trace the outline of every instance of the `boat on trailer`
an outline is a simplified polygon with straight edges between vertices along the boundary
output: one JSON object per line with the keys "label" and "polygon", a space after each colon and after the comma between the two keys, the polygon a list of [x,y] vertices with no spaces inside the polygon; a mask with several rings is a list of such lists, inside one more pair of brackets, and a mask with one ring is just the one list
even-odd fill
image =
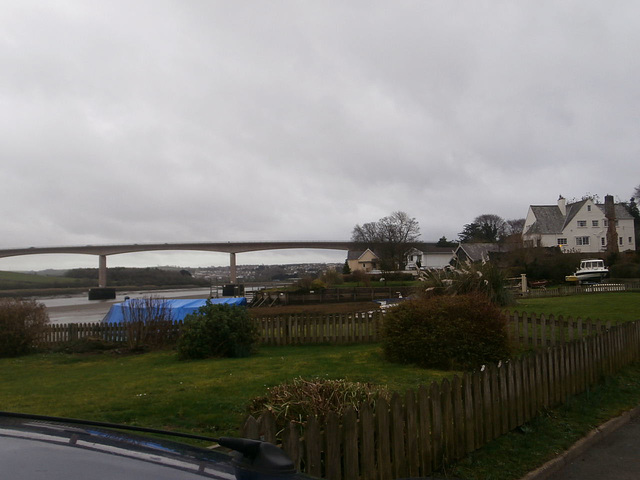
{"label": "boat on trailer", "polygon": [[574,274],[565,277],[566,281],[582,283],[600,283],[609,273],[608,267],[604,266],[604,260],[600,259],[586,259],[581,261],[579,267]]}

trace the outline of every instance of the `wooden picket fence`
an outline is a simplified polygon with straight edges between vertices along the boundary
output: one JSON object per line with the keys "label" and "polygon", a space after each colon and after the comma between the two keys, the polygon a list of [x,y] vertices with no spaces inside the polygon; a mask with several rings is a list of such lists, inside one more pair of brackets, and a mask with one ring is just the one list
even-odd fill
{"label": "wooden picket fence", "polygon": [[611,328],[611,321],[606,321],[576,318],[576,319],[570,317],[566,319],[562,316],[529,314],[525,312],[521,313],[516,312],[508,313],[509,320],[508,329],[513,344],[537,347],[553,346],[600,333],[605,332]]}
{"label": "wooden picket fence", "polygon": [[[344,314],[297,314],[259,317],[254,320],[259,329],[261,343],[265,345],[294,345],[317,344],[375,343],[380,341],[380,334],[385,311],[384,310]],[[603,322],[598,320],[566,318],[514,312],[509,314],[508,330],[514,344],[536,347],[553,346],[608,330],[611,326],[610,322]],[[110,324],[92,323],[79,323],[77,324],[50,324],[38,342],[42,347],[53,346],[87,337],[96,337],[111,342],[126,342],[128,331],[125,323]],[[181,321],[173,323],[174,336],[178,336],[183,324]]]}
{"label": "wooden picket fence", "polygon": [[540,349],[520,359],[513,360],[472,373],[419,388],[404,395],[394,394],[389,402],[379,398],[374,408],[364,405],[357,409],[350,408],[341,416],[331,413],[324,418],[310,417],[303,422],[291,422],[280,432],[276,432],[275,421],[271,414],[247,418],[241,429],[241,435],[280,444],[294,460],[297,467],[312,476],[336,480],[384,480],[397,478],[425,476],[461,458],[492,440],[529,421],[542,409],[562,404],[571,396],[588,390],[604,376],[613,374],[623,367],[640,359],[640,320],[615,326],[606,331],[567,343]]}
{"label": "wooden picket fence", "polygon": [[534,298],[565,296],[584,294],[595,293],[622,292],[627,291],[636,291],[640,290],[640,282],[631,282],[629,283],[606,283],[587,285],[572,285],[546,289],[542,288],[534,288],[530,289],[525,293],[518,293],[519,296]]}
{"label": "wooden picket fence", "polygon": [[333,344],[354,343],[370,343],[379,341],[379,334],[385,311],[377,310],[366,312],[343,314],[305,314],[283,315],[257,318],[253,321],[258,325],[262,344],[269,345],[284,345],[329,343]]}
{"label": "wooden picket fence", "polygon": [[[384,310],[343,314],[297,314],[261,317],[253,319],[259,330],[261,343],[265,345],[292,345],[329,343],[334,344],[357,343],[369,343],[379,341],[379,334],[383,319]],[[42,347],[50,347],[88,337],[100,338],[110,342],[125,342],[128,334],[127,323],[104,324],[100,323],[75,323],[73,324],[50,324],[37,343]],[[177,337],[183,325],[183,321],[175,321],[172,329]]]}

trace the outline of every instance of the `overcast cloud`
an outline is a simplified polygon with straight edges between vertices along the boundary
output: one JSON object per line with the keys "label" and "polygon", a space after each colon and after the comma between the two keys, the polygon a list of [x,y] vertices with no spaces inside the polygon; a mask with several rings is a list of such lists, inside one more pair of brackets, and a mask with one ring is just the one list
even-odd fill
{"label": "overcast cloud", "polygon": [[[452,239],[478,215],[490,213],[509,219],[525,217],[529,204],[553,204],[560,193],[567,198],[611,194],[627,201],[640,181],[640,3],[636,1],[263,1],[4,1],[0,1],[0,217],[3,225],[0,248],[59,245],[172,242],[349,239],[354,226],[402,210],[419,220],[423,240]],[[226,254],[155,254],[111,256],[109,265],[225,265]],[[239,255],[238,263],[287,263],[291,261],[344,261],[344,253],[271,253]],[[95,258],[40,256],[0,260],[0,269],[95,265]]]}

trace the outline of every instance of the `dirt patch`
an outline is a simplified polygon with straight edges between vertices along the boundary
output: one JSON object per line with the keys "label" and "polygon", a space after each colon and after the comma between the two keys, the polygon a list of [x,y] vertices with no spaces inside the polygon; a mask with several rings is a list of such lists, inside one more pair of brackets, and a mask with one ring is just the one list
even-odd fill
{"label": "dirt patch", "polygon": [[284,314],[307,313],[335,314],[344,313],[348,313],[379,309],[379,304],[374,302],[349,302],[345,303],[327,303],[323,304],[293,305],[250,308],[249,311],[252,317],[275,315]]}

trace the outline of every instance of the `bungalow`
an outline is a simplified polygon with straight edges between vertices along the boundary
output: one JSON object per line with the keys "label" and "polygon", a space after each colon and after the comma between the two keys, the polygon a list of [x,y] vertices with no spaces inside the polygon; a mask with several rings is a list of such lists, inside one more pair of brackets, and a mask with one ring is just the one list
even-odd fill
{"label": "bungalow", "polygon": [[433,244],[428,244],[426,243],[410,249],[407,255],[406,264],[406,270],[415,270],[419,268],[424,269],[439,269],[444,268],[449,265],[453,257],[453,247],[440,247]]}
{"label": "bungalow", "polygon": [[620,251],[635,250],[634,219],[622,204],[614,204],[612,196],[608,195],[605,199],[605,204],[596,203],[593,198],[586,198],[577,202],[567,203],[564,197],[560,196],[556,205],[530,206],[523,229],[523,239],[525,246],[553,247],[557,246],[566,252],[596,253],[606,251],[608,244],[608,228],[610,220],[615,222],[615,234],[613,239]]}

